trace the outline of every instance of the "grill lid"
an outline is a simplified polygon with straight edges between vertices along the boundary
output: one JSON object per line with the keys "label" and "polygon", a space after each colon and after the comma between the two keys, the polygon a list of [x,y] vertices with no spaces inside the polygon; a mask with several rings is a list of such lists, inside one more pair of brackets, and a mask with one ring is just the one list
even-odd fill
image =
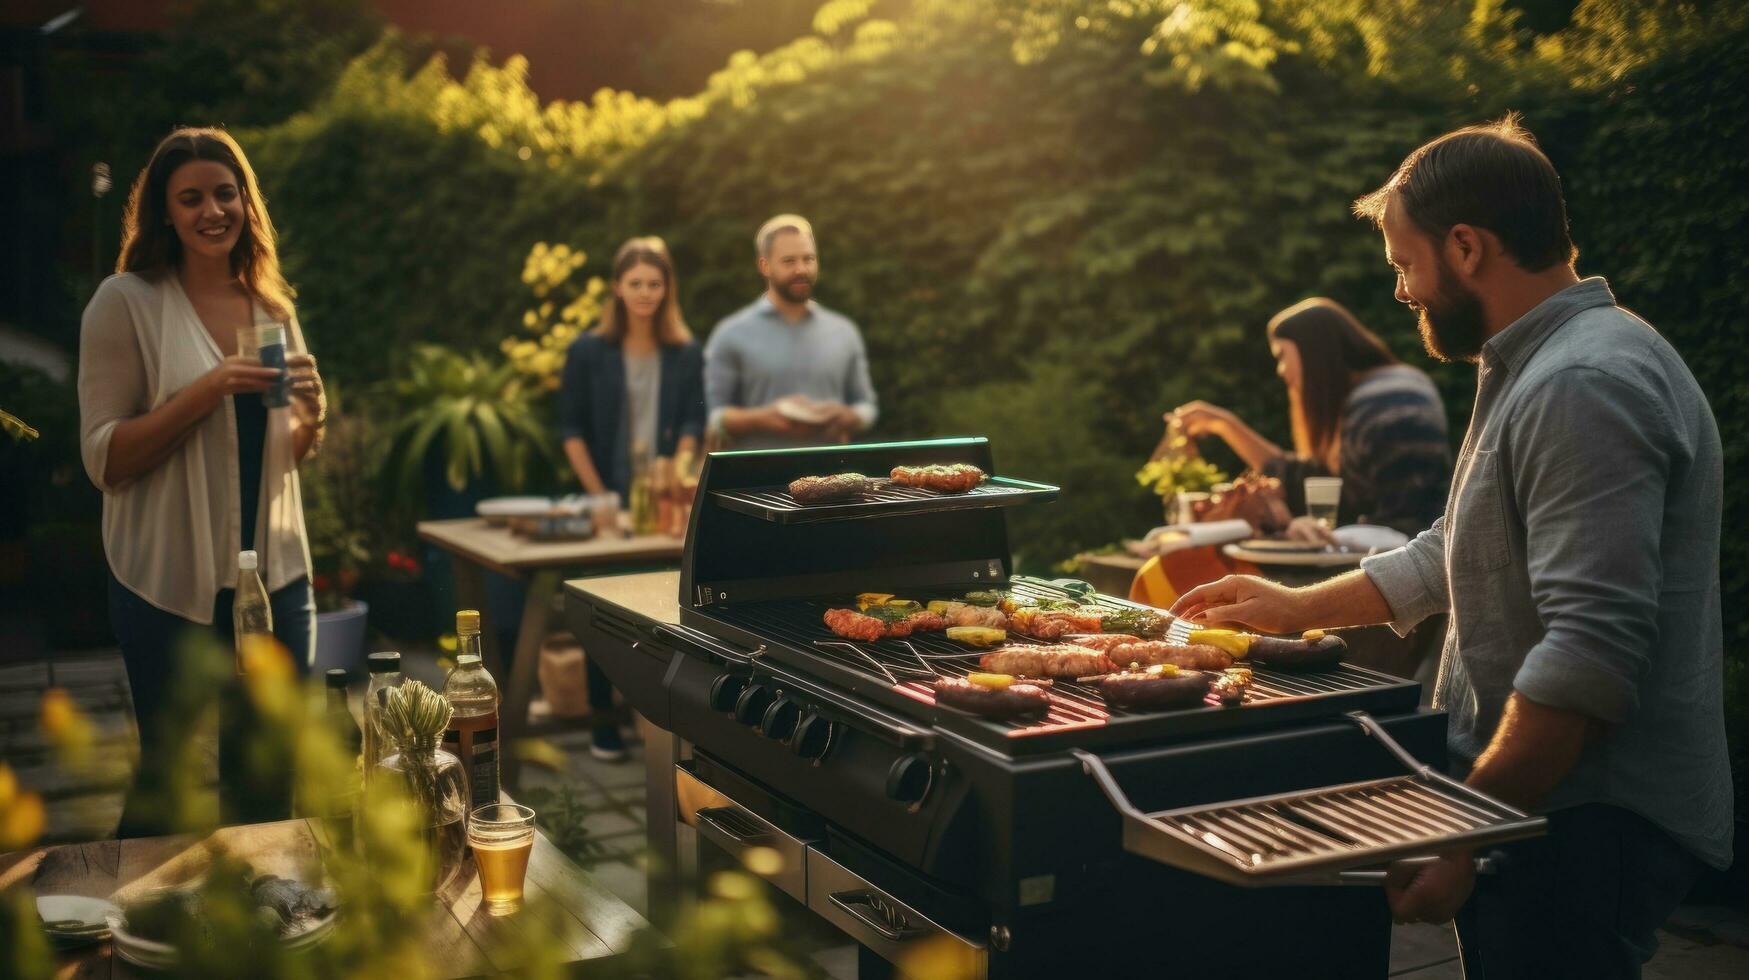
{"label": "grill lid", "polygon": [[1479,847],[1542,835],[1547,820],[1524,813],[1418,763],[1365,712],[1351,712],[1347,716],[1411,767],[1410,775],[1150,813],[1137,810],[1098,756],[1077,749],[1076,756],[1124,818],[1124,848],[1130,852],[1235,885],[1300,885],[1378,880],[1365,877],[1343,878],[1342,872],[1404,858],[1422,858],[1451,846]]}

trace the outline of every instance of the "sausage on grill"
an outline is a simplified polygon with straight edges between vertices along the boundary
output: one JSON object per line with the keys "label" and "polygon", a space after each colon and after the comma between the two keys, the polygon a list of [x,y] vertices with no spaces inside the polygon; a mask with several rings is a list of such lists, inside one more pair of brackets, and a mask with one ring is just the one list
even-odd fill
{"label": "sausage on grill", "polygon": [[939,614],[923,611],[895,619],[882,618],[851,609],[828,609],[823,616],[824,623],[833,633],[847,639],[870,642],[889,637],[904,637],[920,631],[943,630],[948,623]]}
{"label": "sausage on grill", "polygon": [[1167,708],[1191,706],[1202,703],[1217,675],[1197,670],[1180,670],[1175,673],[1134,672],[1110,674],[1093,682],[1109,705],[1127,708]]}
{"label": "sausage on grill", "polygon": [[1231,666],[1234,660],[1228,653],[1210,645],[1185,645],[1162,641],[1136,641],[1117,645],[1107,653],[1113,662],[1122,667],[1134,664],[1144,667],[1161,664],[1170,664],[1180,668],[1196,670],[1221,670]]}
{"label": "sausage on grill", "polygon": [[1037,645],[1010,644],[984,655],[980,661],[981,669],[989,672],[1034,677],[1072,678],[1107,673],[1116,669],[1113,663],[1105,654],[1082,647],[1066,644],[1044,646]]}
{"label": "sausage on grill", "polygon": [[897,466],[890,473],[891,480],[899,485],[943,493],[965,493],[978,486],[985,478],[983,470],[968,464],[950,464],[915,467]]}
{"label": "sausage on grill", "polygon": [[852,472],[825,476],[806,476],[793,481],[788,486],[788,492],[793,499],[802,504],[812,504],[841,501],[859,498],[870,488],[872,481],[862,474]]}
{"label": "sausage on grill", "polygon": [[993,688],[974,684],[963,678],[942,678],[934,681],[933,688],[937,703],[994,719],[1005,719],[1041,715],[1049,709],[1051,701],[1048,691],[1042,687],[1022,682],[1012,683],[1002,688]]}
{"label": "sausage on grill", "polygon": [[1337,634],[1311,630],[1308,635],[1297,639],[1258,636],[1252,639],[1249,648],[1249,659],[1267,665],[1291,668],[1309,668],[1333,666],[1341,661],[1348,648],[1345,640]]}

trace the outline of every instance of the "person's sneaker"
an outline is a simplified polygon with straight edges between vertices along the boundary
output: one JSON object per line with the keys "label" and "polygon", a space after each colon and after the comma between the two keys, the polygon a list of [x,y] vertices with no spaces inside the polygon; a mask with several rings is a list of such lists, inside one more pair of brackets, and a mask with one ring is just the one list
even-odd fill
{"label": "person's sneaker", "polygon": [[589,752],[596,759],[608,762],[618,762],[627,759],[625,743],[617,726],[608,725],[595,728],[592,735],[592,741]]}

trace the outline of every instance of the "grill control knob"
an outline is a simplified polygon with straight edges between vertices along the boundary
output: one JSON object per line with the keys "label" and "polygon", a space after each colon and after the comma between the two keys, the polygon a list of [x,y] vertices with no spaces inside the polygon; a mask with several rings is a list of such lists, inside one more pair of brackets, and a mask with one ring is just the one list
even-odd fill
{"label": "grill control knob", "polygon": [[917,804],[925,798],[931,786],[933,775],[929,759],[919,753],[900,757],[889,769],[886,786],[887,795],[893,800],[908,805]]}
{"label": "grill control knob", "polygon": [[799,707],[795,702],[785,698],[778,698],[764,712],[760,725],[760,730],[765,736],[780,740],[787,740],[796,730],[801,712]]}
{"label": "grill control knob", "polygon": [[752,726],[759,723],[774,697],[773,693],[762,684],[750,684],[740,693],[735,702],[734,717],[740,724]]}
{"label": "grill control knob", "polygon": [[713,709],[729,714],[735,710],[737,698],[746,684],[745,678],[732,674],[723,674],[715,679],[709,691],[709,704]]}
{"label": "grill control knob", "polygon": [[835,724],[817,715],[810,714],[800,720],[791,742],[792,752],[805,759],[820,760],[827,752],[835,735],[836,728]]}

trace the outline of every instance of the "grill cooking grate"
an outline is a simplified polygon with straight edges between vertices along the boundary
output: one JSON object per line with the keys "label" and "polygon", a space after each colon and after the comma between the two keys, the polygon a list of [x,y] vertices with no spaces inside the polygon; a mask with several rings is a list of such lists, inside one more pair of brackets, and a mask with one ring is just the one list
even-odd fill
{"label": "grill cooking grate", "polygon": [[796,501],[783,486],[735,490],[712,491],[718,505],[740,513],[779,523],[806,523],[990,508],[1055,499],[1060,490],[1052,486],[995,476],[967,493],[948,494],[897,485],[885,479],[874,480],[874,487],[860,499],[833,503],[804,504]]}
{"label": "grill cooking grate", "polygon": [[[896,692],[928,706],[935,703],[931,683],[937,675],[963,677],[978,670],[978,659],[984,651],[970,650],[938,633],[919,633],[907,638],[857,643],[839,638],[824,625],[822,615],[830,608],[844,607],[846,600],[797,599],[747,604],[718,610],[716,614],[765,636],[803,649],[838,666],[888,682]],[[1112,709],[1092,687],[1060,680],[1051,687],[1053,706],[1043,718],[1030,721],[990,721],[1012,738],[1104,727],[1113,717],[1161,712]],[[1253,665],[1253,680],[1244,700],[1246,704],[1268,703],[1373,689],[1380,683],[1380,676],[1344,665],[1323,671],[1290,673]],[[1061,599],[1065,592],[1017,579],[1008,586],[1013,593],[1039,599]],[[1184,643],[1191,626],[1175,620],[1165,638]],[[1098,602],[1105,606],[1132,608],[1133,604],[1102,596]],[[1035,642],[1015,635],[1010,642]]]}

